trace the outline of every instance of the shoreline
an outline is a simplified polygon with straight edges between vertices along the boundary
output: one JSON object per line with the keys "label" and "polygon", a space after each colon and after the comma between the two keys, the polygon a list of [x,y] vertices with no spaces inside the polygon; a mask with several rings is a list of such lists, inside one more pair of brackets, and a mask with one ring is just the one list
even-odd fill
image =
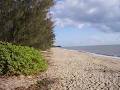
{"label": "shoreline", "polygon": [[63,48],[59,48],[61,49],[70,50],[71,51],[75,51],[88,54],[95,56],[103,57],[107,58],[116,59],[120,59],[120,57],[108,55],[101,54],[93,53],[88,51],[80,50],[69,49]]}
{"label": "shoreline", "polygon": [[[120,88],[120,60],[117,59],[104,56],[92,54],[90,53],[80,52],[76,50],[72,50],[61,48],[51,48],[50,52],[45,52],[46,54],[46,60],[48,60],[49,64],[49,66],[46,72],[43,72],[43,73],[39,75],[33,80],[33,78],[28,78],[31,80],[26,80],[28,81],[24,82],[24,78],[19,78],[17,82],[13,81],[16,79],[14,77],[10,79],[10,82],[8,82],[8,80],[1,79],[2,82],[4,83],[0,82],[0,88],[2,88],[6,90],[14,90],[13,87],[14,86],[16,87],[14,88],[21,87],[27,86],[25,85],[31,86],[30,84],[32,84],[34,80],[37,81],[44,83],[44,85],[43,87],[47,88],[46,90],[119,90]],[[28,90],[30,89],[26,89],[24,90]],[[46,89],[42,89],[44,90]],[[29,82],[29,85],[28,84]]]}
{"label": "shoreline", "polygon": [[[57,85],[53,85],[53,90],[109,90],[119,90],[120,86],[119,84],[120,78],[120,61],[118,58],[114,58],[112,57],[95,54],[88,53],[82,52],[80,52],[76,50],[72,50],[61,48],[53,48],[52,50],[53,54],[52,58],[54,66],[53,65],[54,69],[53,68],[47,73],[50,77],[50,72],[51,74],[51,78],[56,77],[56,76],[59,77],[59,84]],[[55,89],[56,88],[58,89]]]}
{"label": "shoreline", "polygon": [[99,54],[89,52],[85,52],[85,53],[90,54],[96,56],[108,58],[115,59],[120,59],[120,57],[112,56]]}

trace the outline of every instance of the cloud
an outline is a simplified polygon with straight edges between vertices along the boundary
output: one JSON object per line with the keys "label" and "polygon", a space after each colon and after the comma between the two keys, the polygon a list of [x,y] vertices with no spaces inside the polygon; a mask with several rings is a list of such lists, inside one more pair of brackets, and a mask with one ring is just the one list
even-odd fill
{"label": "cloud", "polygon": [[89,27],[96,28],[96,29],[107,32],[120,32],[120,4],[120,0],[59,0],[56,4],[52,11],[54,14],[54,19],[56,22],[56,24],[62,27],[69,26],[78,27],[76,28]]}

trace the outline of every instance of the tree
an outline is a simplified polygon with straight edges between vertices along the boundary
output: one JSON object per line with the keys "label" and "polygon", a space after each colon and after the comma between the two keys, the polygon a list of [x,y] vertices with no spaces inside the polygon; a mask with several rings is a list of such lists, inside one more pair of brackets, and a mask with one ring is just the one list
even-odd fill
{"label": "tree", "polygon": [[47,49],[47,48],[51,47],[54,41],[54,37],[55,37],[53,30],[53,22],[51,21],[51,17],[49,16],[48,15],[50,9],[54,4],[53,0],[0,0],[0,39],[1,41],[10,42],[16,44],[31,46],[37,48],[43,49]]}

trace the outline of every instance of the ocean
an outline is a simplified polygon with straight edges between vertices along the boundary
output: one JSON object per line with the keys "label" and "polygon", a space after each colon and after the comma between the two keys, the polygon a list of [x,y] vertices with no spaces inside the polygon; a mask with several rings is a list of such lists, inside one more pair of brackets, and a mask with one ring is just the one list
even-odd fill
{"label": "ocean", "polygon": [[63,48],[74,50],[88,52],[98,54],[105,55],[109,56],[120,57],[120,45],[98,45],[94,46],[75,46],[69,47],[65,47]]}

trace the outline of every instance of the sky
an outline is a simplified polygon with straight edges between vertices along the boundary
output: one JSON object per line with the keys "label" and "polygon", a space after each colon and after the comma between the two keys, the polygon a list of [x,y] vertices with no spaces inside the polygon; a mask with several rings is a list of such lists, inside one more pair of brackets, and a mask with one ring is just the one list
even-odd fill
{"label": "sky", "polygon": [[53,15],[53,21],[55,22],[55,26],[54,30],[56,37],[55,41],[55,45],[66,46],[78,46],[97,45],[107,45],[116,44],[120,44],[120,0],[56,0],[56,2],[54,6],[51,10],[51,12]]}

